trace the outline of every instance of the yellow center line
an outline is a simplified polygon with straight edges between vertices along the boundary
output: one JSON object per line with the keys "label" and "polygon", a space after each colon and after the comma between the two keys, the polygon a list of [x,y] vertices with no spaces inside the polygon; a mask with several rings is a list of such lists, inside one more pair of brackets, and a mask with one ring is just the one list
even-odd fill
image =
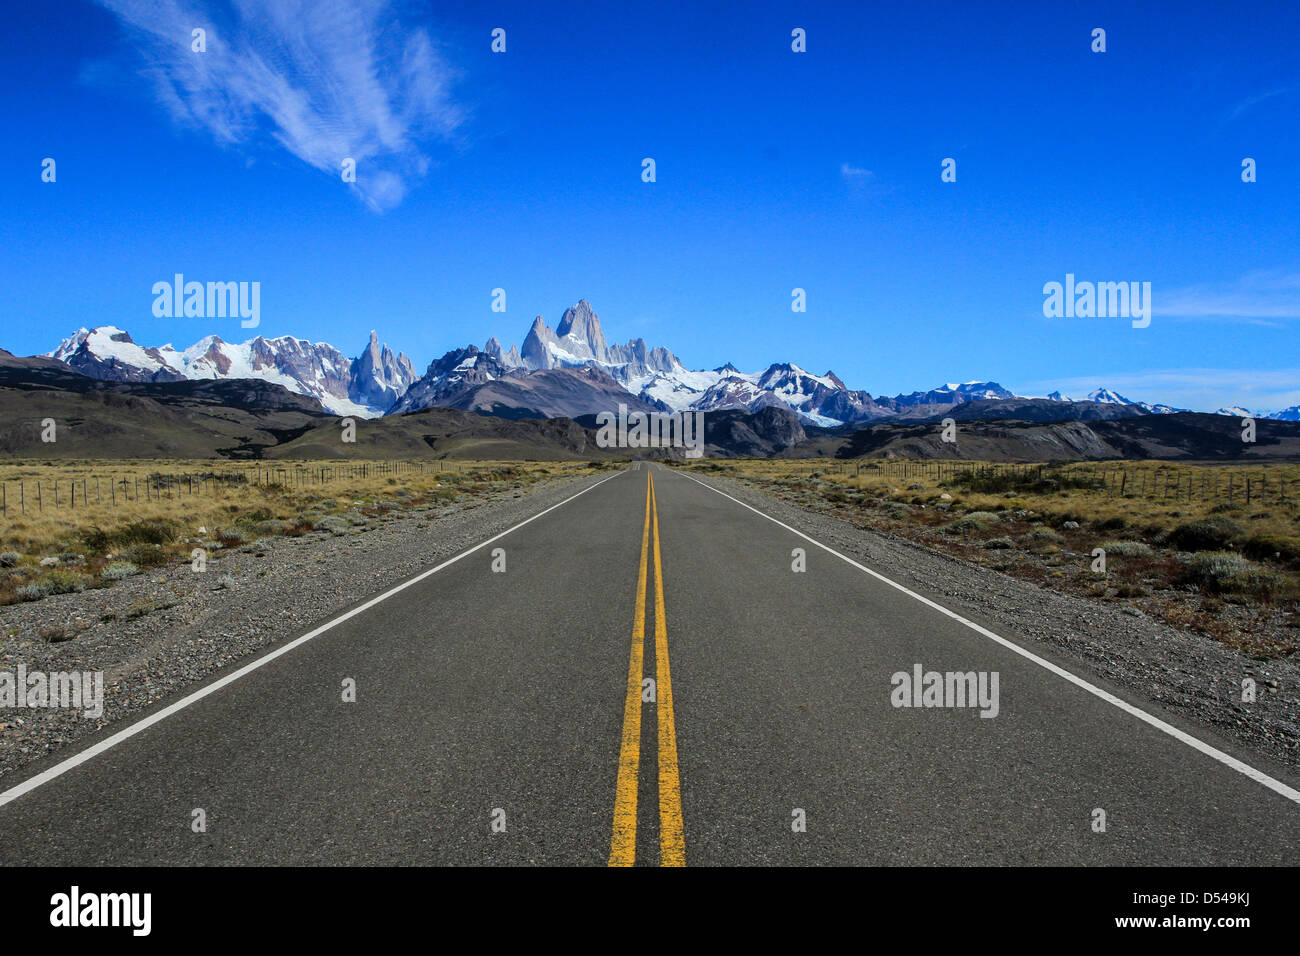
{"label": "yellow center line", "polygon": [[623,727],[615,799],[613,828],[609,866],[632,866],[635,860],[641,721],[641,685],[644,666],[645,616],[648,547],[651,522],[651,486],[647,483],[646,510],[639,567],[631,653],[628,673]]}
{"label": "yellow center line", "polygon": [[659,786],[661,867],[686,866],[683,817],[681,806],[679,771],[667,636],[665,600],[663,587],[657,502],[652,476],[650,482],[651,504],[653,512],[653,538],[655,589],[655,640]]}

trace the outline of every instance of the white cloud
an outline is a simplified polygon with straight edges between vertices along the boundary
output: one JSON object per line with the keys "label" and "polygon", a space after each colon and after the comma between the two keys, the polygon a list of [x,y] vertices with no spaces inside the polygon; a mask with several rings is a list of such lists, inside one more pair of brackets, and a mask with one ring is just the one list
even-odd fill
{"label": "white cloud", "polygon": [[870,180],[875,178],[875,174],[871,171],[864,168],[852,166],[848,163],[843,163],[841,167],[841,173],[844,178],[848,180]]}
{"label": "white cloud", "polygon": [[[396,206],[430,164],[421,147],[432,136],[449,136],[463,120],[447,89],[452,77],[425,30],[402,28],[385,0],[333,0],[319,3],[302,0],[234,0],[193,4],[178,0],[98,0],[121,18],[130,40],[146,61],[145,73],[153,80],[159,101],[177,123],[205,130],[223,145],[248,148],[268,137],[307,164],[338,178],[344,158],[357,161],[356,190],[370,207],[380,211]],[[197,27],[207,31],[207,52],[191,52],[191,33]]]}
{"label": "white cloud", "polygon": [[1246,275],[1232,283],[1217,285],[1204,284],[1172,289],[1166,292],[1155,288],[1152,303],[1153,314],[1171,317],[1242,320],[1268,323],[1300,318],[1300,274],[1275,271],[1258,271]]}

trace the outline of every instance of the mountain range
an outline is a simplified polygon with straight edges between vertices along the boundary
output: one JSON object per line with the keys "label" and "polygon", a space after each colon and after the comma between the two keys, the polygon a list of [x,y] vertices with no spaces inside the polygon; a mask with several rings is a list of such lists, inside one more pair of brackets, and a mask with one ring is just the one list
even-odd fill
{"label": "mountain range", "polygon": [[[755,413],[769,407],[791,410],[806,425],[831,428],[862,423],[924,421],[942,418],[1019,418],[1030,421],[1101,420],[1138,415],[1180,413],[1186,409],[1133,401],[1108,388],[1099,388],[1077,401],[1057,392],[1041,397],[1018,396],[992,381],[956,383],[889,397],[848,388],[831,370],[818,376],[791,362],[774,363],[760,372],[743,373],[729,363],[710,370],[690,370],[666,347],[651,347],[641,338],[611,346],[591,305],[584,299],[565,310],[555,330],[537,315],[521,345],[505,348],[494,336],[480,349],[472,344],[445,353],[418,376],[407,356],[380,344],[375,331],[359,357],[349,358],[332,345],[286,336],[268,339],[260,336],[236,345],[211,334],[184,350],[136,345],[127,332],[112,326],[78,330],[47,355],[81,374],[108,382],[167,382],[212,379],[262,379],[315,399],[330,413],[371,418],[442,407],[514,419],[576,417],[625,406],[639,411],[734,410]],[[1216,414],[1300,421],[1300,405],[1270,413],[1225,407]]]}

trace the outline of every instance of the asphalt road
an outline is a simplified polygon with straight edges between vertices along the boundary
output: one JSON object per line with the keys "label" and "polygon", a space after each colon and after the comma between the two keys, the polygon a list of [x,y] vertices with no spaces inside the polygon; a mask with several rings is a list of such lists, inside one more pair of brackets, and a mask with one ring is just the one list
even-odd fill
{"label": "asphalt road", "polygon": [[[1289,864],[1300,841],[1300,780],[1251,773],[1250,758],[1195,727],[1181,737],[1124,708],[1120,691],[1079,682],[862,569],[687,475],[640,463],[304,640],[212,685],[212,690],[93,754],[46,762],[0,796],[0,861],[7,865],[188,864]],[[922,671],[998,674],[997,715],[967,706],[902,707],[892,678]],[[805,549],[806,571],[792,571],[795,548]],[[356,702],[343,700],[347,679],[355,681]],[[207,829],[191,825],[201,808]]]}

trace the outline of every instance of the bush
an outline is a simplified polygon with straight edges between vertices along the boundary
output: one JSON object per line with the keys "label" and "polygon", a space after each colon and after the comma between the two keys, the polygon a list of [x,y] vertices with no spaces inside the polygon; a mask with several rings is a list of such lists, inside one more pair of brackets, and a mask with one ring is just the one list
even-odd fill
{"label": "bush", "polygon": [[314,530],[330,532],[335,535],[342,535],[347,533],[350,529],[352,525],[344,516],[330,516],[317,521],[313,526]]}
{"label": "bush", "polygon": [[1102,486],[1101,479],[1086,472],[1069,471],[1053,468],[1014,470],[1005,473],[994,469],[979,468],[959,472],[953,476],[952,483],[974,493],[997,494],[1012,492],[1023,494],[1050,494],[1067,489],[1097,490]]}
{"label": "bush", "polygon": [[1254,569],[1230,578],[1219,587],[1222,592],[1242,595],[1264,601],[1270,601],[1281,596],[1294,597],[1296,590],[1294,582],[1286,576],[1268,570]]}
{"label": "bush", "polygon": [[0,553],[0,567],[9,568],[15,567],[21,562],[22,556],[19,552],[12,551]]}
{"label": "bush", "polygon": [[1183,551],[1220,551],[1242,536],[1244,532],[1241,526],[1232,520],[1221,517],[1214,517],[1188,522],[1177,526],[1168,534],[1168,541],[1174,546]]}
{"label": "bush", "polygon": [[1011,549],[1015,546],[1013,540],[1007,537],[1000,537],[987,540],[983,546],[987,549],[998,550]]}
{"label": "bush", "polygon": [[[1258,534],[1250,537],[1242,544],[1242,553],[1257,560],[1277,559],[1284,561],[1294,561],[1300,558],[1300,538],[1278,535]],[[4,556],[0,556],[1,563]]]}
{"label": "bush", "polygon": [[1254,570],[1254,566],[1247,560],[1234,552],[1208,552],[1193,556],[1186,564],[1186,579],[1192,583],[1217,591],[1227,582],[1237,576],[1246,574]]}
{"label": "bush", "polygon": [[1128,522],[1124,516],[1114,516],[1095,523],[1094,526],[1097,530],[1104,531],[1116,531],[1122,529],[1127,526]]}
{"label": "bush", "polygon": [[88,583],[86,576],[75,572],[52,570],[42,575],[34,581],[18,589],[18,595],[25,600],[37,600],[50,595],[83,591]]}
{"label": "bush", "polygon": [[140,568],[161,566],[167,562],[167,554],[160,546],[140,545],[135,545],[122,550],[117,556],[119,560],[133,564]]}
{"label": "bush", "polygon": [[943,526],[940,530],[947,534],[953,534],[968,535],[980,533],[988,530],[987,524],[981,521],[967,516],[953,521]]}
{"label": "bush", "polygon": [[987,523],[992,523],[1000,520],[1000,516],[994,513],[983,511],[971,511],[966,514],[965,518],[971,520]]}
{"label": "bush", "polygon": [[175,523],[164,519],[145,519],[122,526],[113,534],[115,543],[122,545],[138,544],[165,545],[173,543],[179,537],[180,529]]}
{"label": "bush", "polygon": [[110,580],[119,580],[139,574],[139,568],[131,562],[118,560],[112,562],[105,567],[101,573],[101,577]]}
{"label": "bush", "polygon": [[1036,544],[1059,543],[1063,540],[1062,536],[1055,531],[1049,528],[1034,528],[1025,535],[1025,539]]}
{"label": "bush", "polygon": [[1151,557],[1154,553],[1152,548],[1144,542],[1126,540],[1105,542],[1099,546],[1108,554],[1106,555],[1133,558],[1142,558]]}

